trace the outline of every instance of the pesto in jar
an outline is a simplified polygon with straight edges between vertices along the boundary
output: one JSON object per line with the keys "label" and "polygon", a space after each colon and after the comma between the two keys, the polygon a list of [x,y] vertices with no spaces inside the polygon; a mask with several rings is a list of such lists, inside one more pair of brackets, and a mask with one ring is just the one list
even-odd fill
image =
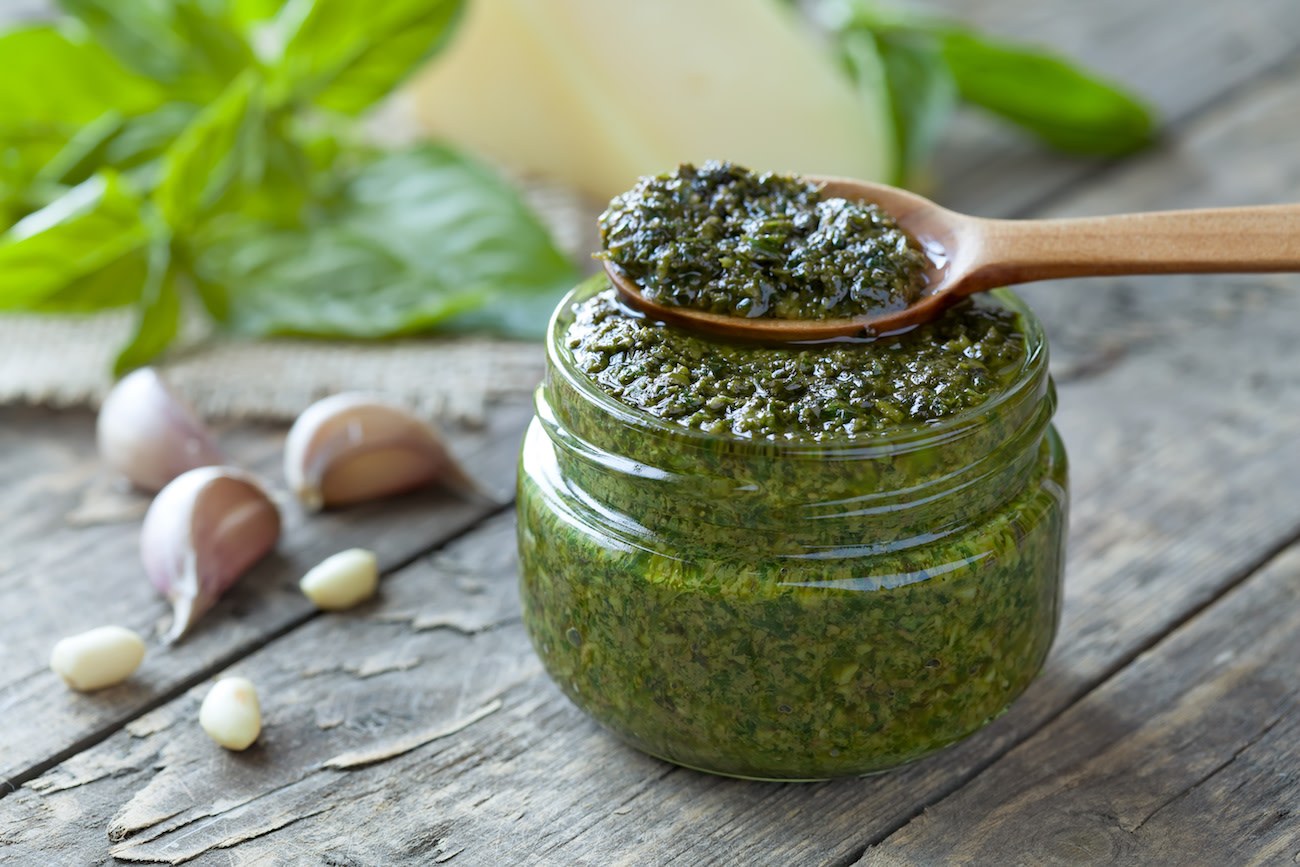
{"label": "pesto in jar", "polygon": [[876,206],[823,195],[816,185],[795,176],[753,172],[730,163],[711,161],[700,166],[682,165],[674,173],[642,178],[633,189],[615,198],[599,220],[604,256],[632,277],[651,301],[727,315],[789,319],[837,318],[900,310],[916,299],[923,287],[925,258],[891,217]]}
{"label": "pesto in jar", "polygon": [[767,346],[720,342],[641,317],[622,305],[612,287],[577,305],[564,339],[577,367],[604,391],[631,407],[689,428],[744,437],[833,439],[937,421],[983,403],[1017,374],[1026,352],[1015,313],[985,299],[967,299],[937,320],[900,335],[874,340],[848,340],[810,345]]}
{"label": "pesto in jar", "polygon": [[[997,292],[907,336],[862,343],[775,348],[719,343],[640,319],[624,324],[604,278],[593,278],[562,303],[548,339],[548,373],[522,453],[518,504],[524,623],[548,672],[566,695],[598,721],[638,749],[690,767],[748,778],[799,780],[875,772],[924,756],[976,730],[1005,709],[1038,673],[1054,635],[1059,611],[1067,503],[1065,455],[1050,422],[1054,404],[1041,328],[1010,293]],[[793,370],[803,392],[845,402],[829,415],[778,395]],[[687,405],[709,376],[718,384],[719,406]]]}

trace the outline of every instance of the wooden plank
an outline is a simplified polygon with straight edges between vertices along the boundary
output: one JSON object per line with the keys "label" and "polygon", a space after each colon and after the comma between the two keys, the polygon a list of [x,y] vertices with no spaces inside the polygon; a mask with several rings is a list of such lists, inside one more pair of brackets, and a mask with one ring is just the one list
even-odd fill
{"label": "wooden plank", "polygon": [[[200,690],[187,694],[0,803],[0,827],[15,860],[53,850],[88,862],[106,857],[112,828],[119,857],[196,856],[196,863],[216,863],[235,853],[251,863],[306,849],[343,862],[415,863],[453,854],[467,863],[527,857],[546,863],[665,863],[844,863],[928,804],[955,790],[1248,573],[1299,530],[1300,380],[1291,322],[1300,321],[1300,296],[1289,279],[1255,278],[1245,283],[1186,277],[1155,289],[1183,303],[1166,332],[1171,311],[1139,300],[1131,282],[1103,281],[1047,307],[1053,331],[1075,342],[1076,361],[1122,337],[1113,363],[1080,367],[1062,389],[1061,427],[1074,456],[1076,507],[1064,624],[1056,652],[1026,697],[990,728],[943,755],[883,777],[806,786],[739,783],[673,769],[625,749],[586,722],[537,672],[520,630],[503,610],[497,628],[465,635],[447,630],[408,634],[390,611],[424,598],[431,612],[460,605],[445,575],[468,569],[499,605],[513,583],[508,527],[472,535],[450,553],[466,566],[401,571],[387,584],[381,606],[367,619],[323,618],[275,642],[235,667],[268,687],[269,740],[259,754],[215,757],[191,723]],[[1191,178],[1250,177],[1264,156],[1241,142],[1287,139],[1300,119],[1293,106],[1300,80],[1294,75],[1191,131],[1171,163],[1154,156],[1096,193],[1096,203],[1158,206],[1196,195]],[[327,758],[450,728],[499,701],[502,706],[455,733],[376,765],[345,772],[323,767]],[[1284,173],[1265,176],[1245,194],[1296,194],[1296,181]],[[1294,153],[1270,150],[1269,165],[1295,167]],[[469,679],[471,662],[497,673]],[[453,711],[433,697],[463,695]],[[303,660],[328,671],[303,678]],[[368,679],[356,673],[387,667],[395,670]],[[292,697],[277,711],[270,696]],[[1238,303],[1222,303],[1225,284]],[[1157,761],[1176,760],[1166,747]]]}
{"label": "wooden plank", "polygon": [[[947,753],[885,777],[809,786],[748,784],[672,769],[621,747],[570,707],[539,673],[514,616],[508,521],[469,536],[433,565],[400,572],[387,582],[381,604],[363,618],[323,617],[240,662],[234,669],[266,685],[269,740],[256,753],[238,758],[214,751],[191,722],[202,690],[194,690],[0,802],[0,833],[15,864],[53,852],[87,863],[106,857],[195,857],[195,863],[221,863],[234,854],[249,864],[310,850],[345,863],[422,863],[452,855],[466,863],[531,859],[541,863],[844,863],[928,803],[957,788],[1253,568],[1299,529],[1300,383],[1292,322],[1300,321],[1300,295],[1287,280],[1260,277],[1243,284],[1188,277],[1155,290],[1183,303],[1174,313],[1142,300],[1131,282],[1099,281],[1084,295],[1042,287],[1052,327],[1082,360],[1119,339],[1114,365],[1089,367],[1062,386],[1061,427],[1075,459],[1075,515],[1065,620],[1056,652],[1026,698],[989,729]],[[1203,162],[1232,178],[1266,159],[1242,141],[1283,141],[1300,80],[1290,80],[1191,132],[1172,175],[1159,160],[1135,168],[1096,200],[1155,205],[1197,194],[1184,183]],[[500,700],[502,706],[459,731],[381,763],[345,772],[324,767],[326,759],[453,728]],[[456,580],[484,587],[477,604],[496,606],[468,621]],[[404,623],[459,622],[463,628],[414,631]],[[1152,762],[1175,764],[1179,753],[1154,743]],[[1266,176],[1241,195],[1261,193],[1277,176]],[[1223,303],[1222,286],[1232,287],[1235,304]]]}
{"label": "wooden plank", "polygon": [[[542,863],[582,863],[583,853],[622,853],[597,863],[664,863],[675,857],[694,863],[843,863],[870,840],[1001,753],[1224,584],[1235,567],[1296,527],[1296,507],[1275,491],[1300,482],[1279,460],[1300,447],[1300,418],[1290,414],[1290,438],[1275,429],[1263,440],[1217,450],[1218,433],[1164,472],[1117,477],[1091,495],[1100,504],[1116,503],[1112,522],[1085,522],[1076,533],[1069,601],[1060,646],[1032,693],[991,729],[944,755],[884,778],[809,786],[750,785],[671,769],[620,746],[584,719],[542,677],[514,617],[509,525],[472,535],[429,570],[417,566],[387,581],[381,607],[363,618],[324,617],[261,650],[234,668],[263,685],[270,741],[245,758],[216,752],[192,723],[202,689],[194,690],[0,802],[0,863],[56,853],[75,863],[101,860],[111,849],[106,833],[130,834],[113,844],[117,857],[196,857],[196,863],[224,863],[234,845],[248,864],[297,851],[322,852],[359,863],[421,863],[459,850],[467,863],[534,858]],[[1134,463],[1154,462],[1187,424],[1209,423],[1226,402],[1176,417],[1125,403],[1121,432],[1153,426],[1154,435],[1131,456]],[[327,758],[450,728],[500,699],[504,706],[463,730],[384,763],[344,773],[322,767]],[[1136,380],[1135,390],[1171,385],[1161,358],[1146,356],[1096,378],[1103,389]],[[1184,516],[1177,533],[1161,534],[1151,516],[1180,510],[1226,472],[1231,476],[1198,514]],[[1072,422],[1066,437],[1103,436],[1109,420],[1094,413]],[[474,599],[492,611],[462,615],[464,589],[484,588]],[[412,632],[407,623],[459,622],[468,636],[450,628]],[[1104,470],[1087,457],[1075,465],[1084,475]]]}
{"label": "wooden plank", "polygon": [[[246,427],[228,429],[222,438],[238,461],[260,472],[274,486],[284,519],[284,532],[275,553],[252,570],[185,640],[167,649],[156,639],[170,612],[144,578],[137,547],[140,519],[130,497],[122,497],[130,520],[86,526],[69,525],[64,517],[83,511],[87,498],[104,500],[112,485],[94,453],[92,415],[83,412],[60,414],[28,409],[0,409],[8,460],[0,461],[0,478],[8,481],[6,502],[0,509],[0,607],[5,617],[4,665],[0,667],[0,713],[6,737],[0,739],[0,797],[53,761],[102,737],[215,667],[223,665],[314,614],[295,584],[305,570],[333,551],[360,544],[376,551],[386,571],[462,532],[498,507],[467,502],[443,491],[427,491],[390,501],[309,517],[286,494],[279,465],[283,429]],[[88,695],[70,693],[47,667],[50,650],[57,638],[107,623],[125,625],[149,637],[150,649],[141,670],[123,685]],[[522,400],[496,409],[486,429],[449,431],[452,448],[476,475],[499,493],[512,489],[514,456],[532,405]]]}
{"label": "wooden plank", "polygon": [[956,795],[932,807],[858,862],[862,865],[1104,863],[1163,864],[1277,864],[1300,858],[1300,827],[1292,815],[1300,805],[1300,593],[1300,546],[1296,546],[1021,745]]}
{"label": "wooden plank", "polygon": [[[1243,443],[1225,461],[1239,480],[1181,530],[1189,538],[1140,536],[1152,513],[1179,506],[1221,471],[1194,448],[1178,472],[1116,477],[1093,498],[1122,501],[1116,523],[1138,527],[1132,542],[1117,544],[1114,527],[1086,524],[1076,540],[1083,560],[1100,568],[1073,574],[1062,643],[1032,694],[992,728],[952,752],[886,777],[813,786],[753,785],[672,769],[621,746],[583,718],[542,677],[516,619],[510,521],[507,516],[456,544],[430,566],[419,565],[392,576],[374,610],[319,619],[242,661],[233,669],[263,686],[269,733],[257,752],[234,757],[213,748],[192,722],[204,688],[196,688],[0,803],[0,828],[15,864],[44,852],[90,862],[111,853],[122,860],[194,859],[195,863],[223,863],[233,846],[246,864],[311,850],[344,863],[425,863],[454,853],[466,863],[530,860],[542,863],[667,863],[842,863],[919,801],[975,770],[1049,717],[1118,657],[1135,651],[1228,577],[1213,553],[1230,535],[1257,527],[1235,557],[1247,556],[1278,533],[1265,516],[1281,504],[1246,496],[1279,470],[1278,457],[1300,446],[1300,418],[1292,414],[1289,440],[1275,432],[1267,442]],[[453,729],[499,702],[501,706],[459,731],[381,763],[341,773],[326,766],[328,759]],[[1154,423],[1159,436],[1133,458],[1149,462],[1183,423],[1214,417],[1154,411],[1149,419],[1126,403],[1124,428]],[[1168,384],[1162,359],[1146,356],[1097,378],[1099,383]],[[1146,576],[1163,610],[1154,611],[1123,595],[1148,558],[1167,563],[1165,571]],[[1109,421],[1092,414],[1075,422],[1077,433],[1098,433]],[[1110,598],[1081,607],[1079,592]],[[1283,520],[1299,520],[1294,502]],[[1103,559],[1114,548],[1128,555]],[[1100,469],[1085,459],[1083,473]]]}
{"label": "wooden plank", "polygon": [[[612,852],[628,863],[653,863],[675,858],[702,863],[842,863],[864,845],[992,760],[1272,551],[1299,526],[1295,498],[1297,436],[1295,358],[1284,316],[1296,320],[1295,292],[1284,282],[1231,283],[1242,309],[1216,304],[1223,282],[1188,280],[1165,285],[1195,312],[1173,332],[1162,331],[1165,310],[1139,309],[1137,321],[1125,318],[1135,303],[1133,285],[1112,281],[1095,286],[1098,300],[1058,309],[1063,314],[1102,307],[1092,341],[1080,327],[1075,380],[1063,388],[1062,426],[1075,458],[1076,517],[1067,617],[1058,651],[1029,696],[990,730],[937,759],[879,779],[812,786],[771,786],[729,782],[671,769],[625,750],[587,723],[535,674],[501,692],[502,707],[456,733],[369,769],[311,773],[322,789],[285,784],[308,763],[274,754],[252,763],[228,756],[164,778],[166,768],[186,761],[185,744],[202,745],[202,735],[181,731],[198,698],[185,695],[109,740],[0,803],[0,859],[23,863],[65,854],[72,863],[103,861],[109,845],[103,832],[127,809],[172,800],[194,821],[174,829],[162,820],[121,841],[142,854],[183,851],[196,834],[240,848],[208,852],[198,862],[286,858],[300,846],[341,862],[418,863],[453,853],[468,864],[539,851],[537,860],[574,864]],[[398,685],[360,697],[352,726],[287,712],[268,731],[290,746],[342,727],[354,740],[334,744],[345,752],[451,727],[466,716],[418,716],[418,691],[459,688],[461,682],[425,685],[431,665],[358,679],[375,685],[391,677]],[[301,639],[310,655],[361,641],[356,625],[324,638],[312,635],[322,618],[242,662],[239,671],[259,676]],[[1198,179],[1195,165],[1184,175],[1156,160],[1097,195],[1099,204],[1123,197],[1136,178],[1162,174],[1168,184],[1144,191],[1146,206],[1161,206]],[[518,629],[507,622],[479,635],[483,646],[449,660],[481,659],[508,672],[507,659],[530,659]],[[1257,153],[1239,162],[1221,153],[1203,174],[1232,177],[1259,167]],[[322,688],[306,707],[345,688],[343,670],[314,676]],[[1247,140],[1261,128],[1262,111],[1252,125],[1229,113],[1218,121]],[[1089,352],[1106,349],[1107,328],[1125,337],[1117,351],[1089,364]],[[470,692],[469,715],[493,704],[493,695]],[[241,810],[225,808],[230,792],[253,800]],[[1053,334],[1075,334],[1073,321],[1052,320]],[[407,648],[389,634],[375,639],[376,646]],[[1278,151],[1268,164],[1294,167],[1293,158]],[[184,801],[182,788],[207,783],[210,787]],[[415,655],[372,662],[399,668]],[[1295,195],[1295,182],[1282,175],[1280,190]],[[396,692],[408,705],[378,705]],[[331,804],[319,821],[303,815]],[[1257,396],[1266,394],[1276,402],[1263,410]]]}
{"label": "wooden plank", "polygon": [[[926,0],[924,5],[935,12],[973,24],[990,35],[1035,43],[1052,49],[1129,88],[1158,109],[1166,141],[1200,111],[1231,94],[1256,77],[1294,57],[1300,41],[1300,6],[1287,0],[1243,0],[1235,3],[1099,0],[1081,6],[1071,0]],[[946,136],[937,156],[932,186],[944,205],[987,216],[1027,216],[1051,197],[1106,168],[1105,160],[1065,156],[1037,145],[1029,136],[973,110],[963,112]]]}

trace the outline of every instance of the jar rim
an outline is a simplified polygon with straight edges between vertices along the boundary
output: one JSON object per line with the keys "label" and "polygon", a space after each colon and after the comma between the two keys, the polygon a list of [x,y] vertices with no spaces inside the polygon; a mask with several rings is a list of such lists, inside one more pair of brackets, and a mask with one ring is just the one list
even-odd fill
{"label": "jar rim", "polygon": [[1026,352],[1010,385],[983,402],[941,419],[917,425],[888,428],[857,439],[812,439],[738,436],[732,433],[716,433],[679,425],[625,404],[599,387],[596,382],[577,369],[563,337],[573,319],[574,304],[601,291],[607,283],[598,275],[578,284],[563,297],[552,314],[547,330],[548,375],[561,375],[575,392],[610,416],[611,421],[660,439],[674,440],[690,446],[724,442],[742,446],[748,444],[775,456],[795,458],[806,456],[824,460],[831,456],[855,459],[895,455],[959,440],[983,426],[988,416],[1037,392],[1048,361],[1047,340],[1041,323],[1026,303],[1007,288],[991,290],[988,294],[1017,314],[1026,343]]}

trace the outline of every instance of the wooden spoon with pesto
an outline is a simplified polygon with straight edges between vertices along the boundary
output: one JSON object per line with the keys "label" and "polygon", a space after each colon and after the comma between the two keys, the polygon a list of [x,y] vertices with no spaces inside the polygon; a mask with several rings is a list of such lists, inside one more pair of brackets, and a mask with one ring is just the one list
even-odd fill
{"label": "wooden spoon with pesto", "polygon": [[1300,272],[1300,204],[1157,212],[1094,217],[1041,220],[1013,220],[978,218],[948,210],[921,196],[893,187],[841,178],[805,177],[820,186],[824,196],[876,204],[889,214],[927,255],[926,286],[918,299],[902,309],[835,319],[746,318],[657,303],[643,296],[637,283],[609,260],[604,263],[610,279],[627,302],[651,316],[702,331],[742,338],[789,341],[877,335],[900,331],[931,320],[956,301],[975,292],[1034,281],[1072,277],[1175,273]]}

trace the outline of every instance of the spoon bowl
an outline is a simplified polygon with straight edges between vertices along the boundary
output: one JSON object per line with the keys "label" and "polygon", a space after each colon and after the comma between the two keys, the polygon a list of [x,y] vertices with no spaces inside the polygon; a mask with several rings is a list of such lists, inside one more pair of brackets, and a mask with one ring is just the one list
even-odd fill
{"label": "spoon bowl", "polygon": [[823,195],[876,204],[889,214],[927,256],[926,285],[917,301],[901,309],[837,319],[784,319],[730,316],[658,303],[644,297],[635,281],[612,261],[603,262],[610,280],[627,303],[656,319],[723,336],[767,341],[792,342],[848,337],[875,337],[903,331],[933,319],[958,300],[978,291],[1047,279],[1135,274],[1287,272],[1300,270],[1300,204],[1291,204],[1141,213],[1097,217],[1039,220],[1014,220],[979,218],[949,210],[919,195],[890,186],[834,177],[804,176],[821,187]]}

